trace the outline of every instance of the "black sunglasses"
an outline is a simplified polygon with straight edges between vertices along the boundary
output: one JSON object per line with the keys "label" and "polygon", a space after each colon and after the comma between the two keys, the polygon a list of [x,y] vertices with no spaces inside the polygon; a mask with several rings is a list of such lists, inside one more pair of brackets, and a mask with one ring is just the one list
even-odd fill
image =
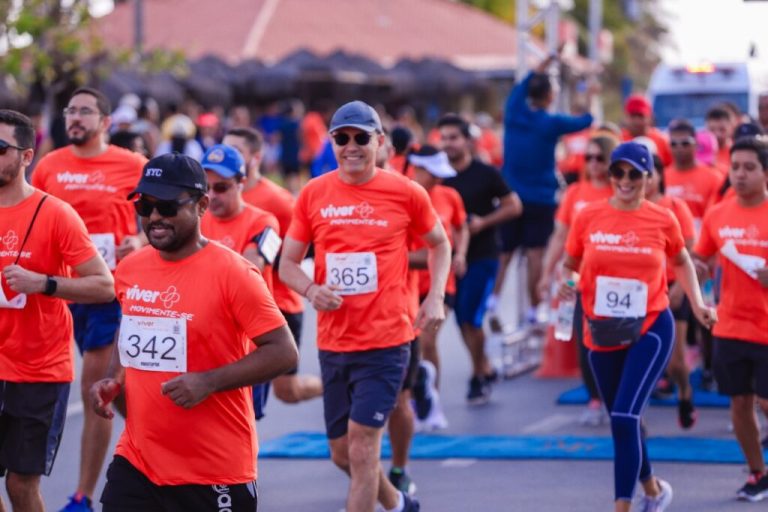
{"label": "black sunglasses", "polygon": [[0,156],[5,155],[9,149],[16,149],[20,151],[23,151],[30,148],[26,148],[14,145],[7,142],[1,139],[0,140]]}
{"label": "black sunglasses", "polygon": [[141,198],[134,202],[134,207],[138,215],[142,217],[149,217],[155,209],[163,217],[176,217],[181,206],[199,201],[199,197],[190,197],[183,200],[171,200],[151,201]]}
{"label": "black sunglasses", "polygon": [[693,145],[694,141],[690,139],[685,139],[687,140],[676,141],[678,140],[671,140],[670,143],[670,147],[689,147]]}
{"label": "black sunglasses", "polygon": [[234,184],[225,182],[218,182],[213,184],[208,184],[207,188],[209,192],[212,191],[215,193],[220,194],[224,193],[231,189]]}
{"label": "black sunglasses", "polygon": [[618,181],[622,180],[627,174],[631,181],[635,181],[639,180],[643,177],[644,173],[637,169],[633,168],[626,172],[620,167],[612,167],[609,169],[609,173],[612,178]]}
{"label": "black sunglasses", "polygon": [[348,144],[351,139],[354,138],[355,143],[359,146],[366,146],[370,141],[372,137],[371,134],[364,132],[358,132],[353,137],[348,134],[346,133],[337,133],[332,136],[336,145],[340,146],[344,146]]}
{"label": "black sunglasses", "polygon": [[586,154],[585,157],[585,162],[595,161],[599,163],[604,163],[606,160],[604,156],[600,154]]}

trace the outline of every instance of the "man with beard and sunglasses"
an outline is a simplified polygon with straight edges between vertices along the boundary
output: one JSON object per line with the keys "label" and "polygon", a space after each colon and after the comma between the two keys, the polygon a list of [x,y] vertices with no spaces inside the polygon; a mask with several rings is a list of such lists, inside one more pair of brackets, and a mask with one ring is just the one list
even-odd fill
{"label": "man with beard and sunglasses", "polygon": [[[419,503],[396,489],[387,478],[379,464],[383,429],[396,403],[405,375],[414,328],[408,302],[408,237],[420,238],[427,242],[432,285],[415,318],[416,328],[437,330],[444,319],[444,291],[450,263],[450,246],[425,190],[403,176],[377,168],[375,164],[378,149],[384,142],[383,127],[375,110],[364,102],[354,101],[341,106],[332,118],[329,128],[339,169],[310,181],[300,193],[281,256],[280,277],[286,284],[306,297],[318,311],[318,345],[322,378],[326,428],[333,462],[351,477],[346,504],[347,512],[373,512],[377,499],[387,511],[419,511]],[[309,278],[300,266],[310,243],[315,245],[315,276]]]}
{"label": "man with beard and sunglasses", "polygon": [[255,483],[258,447],[250,387],[288,371],[297,362],[297,352],[288,328],[256,266],[234,252],[201,236],[200,222],[209,205],[206,174],[198,162],[181,154],[167,154],[148,161],[138,186],[129,197],[138,197],[134,204],[150,244],[121,261],[115,275],[116,293],[123,312],[117,344],[107,377],[93,385],[90,398],[95,412],[106,418],[114,417],[109,404],[124,386],[127,400],[126,427],[118,443],[101,500],[104,511],[148,510],[169,512],[199,510],[255,511],[257,503]]}
{"label": "man with beard and sunglasses", "polygon": [[[74,377],[72,316],[66,305],[67,301],[86,303],[114,300],[112,275],[90,240],[84,223],[70,205],[27,184],[24,171],[33,160],[35,132],[31,120],[16,111],[0,110],[0,476],[4,476],[12,510],[43,510],[44,506],[40,492],[40,476],[50,474],[63,430],[70,384]],[[0,511],[6,511],[1,498]]]}
{"label": "man with beard and sunglasses", "polygon": [[[140,155],[107,143],[106,138],[111,122],[111,105],[105,95],[96,89],[83,87],[74,91],[64,111],[67,133],[71,144],[48,154],[39,161],[32,177],[32,185],[69,203],[84,221],[91,238],[112,271],[118,261],[143,245],[143,240],[138,234],[136,215],[126,197],[139,180],[146,159]],[[70,304],[74,320],[75,339],[83,357],[81,381],[81,393],[85,401],[92,384],[104,374],[109,363],[112,343],[120,318],[120,309],[116,300],[106,304]],[[90,504],[109,444],[111,433],[111,425],[86,408],[81,443],[80,473],[76,491],[63,511],[75,512],[92,510]]]}

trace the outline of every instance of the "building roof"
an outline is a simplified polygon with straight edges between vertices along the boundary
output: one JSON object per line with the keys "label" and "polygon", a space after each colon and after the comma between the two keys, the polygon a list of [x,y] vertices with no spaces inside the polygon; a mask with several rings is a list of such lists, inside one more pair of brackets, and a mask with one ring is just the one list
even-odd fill
{"label": "building roof", "polygon": [[[438,58],[468,70],[513,69],[516,65],[517,35],[514,27],[480,10],[453,0],[144,0],[144,48],[148,50],[159,48],[183,50],[188,59],[194,60],[205,55],[214,55],[232,64],[249,59],[257,59],[271,65],[302,47],[322,56],[338,50],[366,56],[388,68],[401,59]],[[133,45],[134,15],[133,2],[120,2],[110,14],[98,20],[97,26],[109,45],[127,48]]]}

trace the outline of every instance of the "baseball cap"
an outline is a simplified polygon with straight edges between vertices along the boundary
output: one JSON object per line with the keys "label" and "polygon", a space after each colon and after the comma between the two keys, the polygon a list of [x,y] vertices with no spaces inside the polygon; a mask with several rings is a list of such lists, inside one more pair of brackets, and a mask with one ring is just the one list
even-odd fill
{"label": "baseball cap", "polygon": [[137,121],[137,114],[136,110],[132,107],[127,105],[119,105],[111,115],[113,125],[126,124],[131,124]]}
{"label": "baseball cap", "polygon": [[640,115],[648,117],[652,112],[652,108],[648,100],[643,95],[635,94],[637,95],[632,95],[625,101],[625,112],[629,115]]}
{"label": "baseball cap", "polygon": [[752,137],[765,134],[760,126],[755,123],[742,123],[735,128],[733,139],[735,140],[742,137]]}
{"label": "baseball cap", "polygon": [[649,150],[645,145],[634,141],[630,141],[621,144],[611,153],[611,167],[619,162],[627,162],[637,169],[646,173],[650,173],[653,168],[653,162],[651,154]]}
{"label": "baseball cap", "polygon": [[204,155],[201,163],[202,169],[212,171],[226,179],[236,177],[243,177],[245,174],[245,162],[243,157],[238,150],[231,146],[223,144],[217,144],[208,149]]}
{"label": "baseball cap", "polygon": [[450,164],[446,153],[442,151],[438,151],[430,146],[425,145],[420,150],[409,155],[408,160],[410,164],[416,167],[422,168],[437,178],[448,178],[455,177],[457,173]]}
{"label": "baseball cap", "polygon": [[174,200],[183,192],[194,192],[205,193],[207,189],[207,179],[202,167],[195,159],[179,153],[170,153],[153,158],[146,163],[143,169],[141,178],[135,190],[128,195],[129,200],[140,194],[145,194],[153,196],[161,200]]}
{"label": "baseball cap", "polygon": [[358,100],[344,104],[333,114],[328,132],[333,132],[342,128],[356,128],[370,133],[375,132],[383,133],[383,128],[378,113],[370,105]]}
{"label": "baseball cap", "polygon": [[215,113],[207,112],[201,114],[197,117],[196,122],[197,126],[202,127],[215,127],[219,125],[219,120]]}

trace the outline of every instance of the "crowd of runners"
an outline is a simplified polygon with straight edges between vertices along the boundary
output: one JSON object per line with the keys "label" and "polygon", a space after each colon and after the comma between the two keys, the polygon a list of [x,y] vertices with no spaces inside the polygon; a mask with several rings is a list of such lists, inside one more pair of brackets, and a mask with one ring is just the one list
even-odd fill
{"label": "crowd of runners", "polygon": [[[521,252],[527,260],[523,327],[532,337],[544,331],[550,301],[576,301],[573,338],[590,398],[581,421],[587,426],[610,422],[615,448],[615,510],[629,511],[638,482],[642,488],[641,510],[665,511],[674,494],[669,483],[655,476],[647,453],[642,415],[652,395],[677,393],[679,427],[690,430],[697,420],[690,381],[691,361],[702,368],[702,383],[730,397],[733,429],[747,463],[750,477],[736,493],[740,500],[759,501],[768,495],[768,483],[756,409],[768,414],[768,141],[768,97],[762,98],[766,119],[750,119],[729,104],[711,105],[704,128],[679,118],[663,131],[654,128],[651,104],[640,94],[628,97],[622,122],[597,124],[590,114],[552,114],[551,58],[518,82],[504,106],[501,136],[488,117],[446,113],[425,133],[409,108],[392,118],[360,100],[301,116],[301,106],[289,101],[281,117],[268,112],[255,124],[244,107],[233,108],[229,116],[203,111],[195,119],[174,109],[162,123],[147,114],[149,102],[127,97],[115,110],[102,92],[85,86],[73,92],[63,113],[66,141],[56,150],[23,113],[0,109],[0,467],[14,511],[43,511],[39,478],[50,474],[62,434],[77,348],[82,356],[80,393],[85,407],[78,483],[63,511],[90,511],[99,500],[106,512],[257,509],[257,421],[268,421],[268,395],[290,404],[321,397],[332,462],[349,477],[346,511],[417,511],[420,507],[407,466],[413,432],[445,430],[450,420],[441,408],[439,330],[447,317],[456,320],[470,360],[466,400],[473,408],[488,403],[499,373],[488,356],[486,326],[501,332],[510,320],[499,299],[512,253]],[[320,376],[299,373],[298,351],[305,305],[316,309]],[[127,420],[114,453],[108,454],[115,411]],[[386,428],[392,444],[392,468],[383,470],[379,453]],[[214,449],[200,439],[200,429],[217,439]],[[107,461],[107,485],[96,487]],[[586,101],[600,88],[591,86]]]}

